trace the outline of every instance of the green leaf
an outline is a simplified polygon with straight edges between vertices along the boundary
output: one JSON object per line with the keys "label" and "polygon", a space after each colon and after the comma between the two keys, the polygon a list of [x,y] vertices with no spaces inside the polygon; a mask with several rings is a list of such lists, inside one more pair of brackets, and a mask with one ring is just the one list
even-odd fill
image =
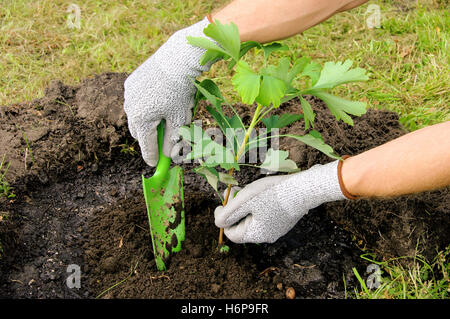
{"label": "green leaf", "polygon": [[236,68],[236,73],[232,79],[232,83],[237,91],[241,98],[243,103],[251,105],[255,100],[259,93],[260,89],[260,75],[253,72],[245,61],[239,61]]}
{"label": "green leaf", "polygon": [[303,136],[288,134],[285,136],[290,137],[296,139],[320,151],[330,157],[336,159],[341,159],[339,155],[335,154],[331,146],[330,146],[324,142],[322,137],[319,132],[315,131],[313,131]]}
{"label": "green leaf", "polygon": [[222,94],[221,93],[219,88],[215,82],[209,79],[204,79],[200,84],[201,87],[204,88],[211,94],[218,98],[219,100],[224,101],[224,98]]}
{"label": "green leaf", "polygon": [[258,48],[262,48],[262,46],[259,42],[255,41],[247,41],[241,43],[240,53],[240,57],[244,56],[249,50],[256,47]]}
{"label": "green leaf", "polygon": [[[235,129],[245,129],[240,118],[236,115],[230,118],[224,115],[222,108],[222,104],[225,100],[216,84],[212,80],[206,79],[199,83],[194,83],[198,89],[196,99],[207,99],[213,106],[206,106],[206,108],[216,121],[217,124],[220,128],[230,143],[237,144],[235,140]],[[226,131],[230,128],[234,130]],[[236,146],[235,144],[234,151],[236,151]]]}
{"label": "green leaf", "polygon": [[236,162],[229,161],[227,162],[223,162],[219,164],[221,168],[225,169],[226,170],[235,169],[237,171],[241,170],[240,169],[239,164]]}
{"label": "green leaf", "polygon": [[222,52],[213,50],[207,50],[202,56],[199,63],[201,64],[199,65],[204,65],[209,62],[213,62],[219,59],[228,59],[230,55],[226,55]]}
{"label": "green leaf", "polygon": [[226,245],[224,245],[220,247],[219,252],[223,254],[228,254],[230,249],[230,247]]}
{"label": "green leaf", "polygon": [[261,82],[261,86],[259,91],[259,95],[256,97],[256,101],[264,106],[268,106],[272,103],[274,107],[279,107],[281,100],[284,96],[286,91],[286,87],[285,83],[281,80],[272,76],[268,75],[263,75],[263,78]]}
{"label": "green leaf", "polygon": [[301,76],[306,76],[310,77],[311,81],[311,85],[314,85],[318,80],[320,76],[322,67],[321,66],[319,63],[312,61],[305,66],[302,73],[301,72]]}
{"label": "green leaf", "polygon": [[193,83],[196,87],[198,89],[198,93],[196,96],[196,100],[206,99],[207,100],[217,108],[221,108],[221,103],[225,101],[219,89],[215,83],[211,80],[210,79],[206,79],[201,82],[193,81]]}
{"label": "green leaf", "polygon": [[184,126],[180,128],[179,133],[183,139],[191,144],[192,150],[186,157],[185,160],[203,159],[204,161],[203,166],[214,167],[219,165],[226,170],[233,168],[239,171],[239,166],[235,158],[233,151],[212,140],[210,136],[201,129],[202,128],[191,123],[190,127]]}
{"label": "green leaf", "polygon": [[277,66],[273,65],[269,65],[268,67],[262,69],[261,71],[263,75],[266,75],[271,76],[283,81],[284,82],[286,87],[290,87],[292,80],[290,77],[289,73],[290,63],[290,59],[286,57],[280,59],[278,64]]}
{"label": "green leaf", "polygon": [[214,24],[212,23],[207,26],[203,31],[205,35],[211,38],[217,42],[224,50],[227,54],[231,56],[234,60],[238,61],[240,52],[240,37],[238,27],[232,22],[229,24],[223,24],[216,19]]}
{"label": "green leaf", "polygon": [[206,134],[205,135],[202,142],[203,149],[202,151],[205,161],[205,165],[213,167],[219,165],[227,170],[229,166],[230,167],[235,167],[238,165],[235,161],[235,157],[232,151],[228,149],[214,141]]}
{"label": "green leaf", "polygon": [[232,175],[225,173],[219,172],[219,181],[225,184],[230,185],[238,185],[238,183]]}
{"label": "green leaf", "polygon": [[[192,150],[186,157],[187,160],[197,159],[201,159],[205,156],[210,155],[204,151],[204,148],[209,145],[212,141],[210,137],[202,130],[200,126],[197,126],[192,123],[189,127],[187,126],[183,126],[179,129],[179,133],[183,140],[190,143],[192,147]],[[212,152],[212,150],[210,149],[207,151]]]}
{"label": "green leaf", "polygon": [[206,106],[207,111],[211,114],[216,121],[217,124],[224,133],[226,132],[226,129],[230,127],[230,125],[226,116],[222,113],[221,109],[214,108],[210,106]]}
{"label": "green leaf", "polygon": [[348,114],[360,116],[366,112],[366,103],[357,101],[350,101],[333,95],[325,92],[321,90],[310,90],[309,93],[321,99],[328,107],[337,120],[342,120],[349,125],[353,125],[353,120]]}
{"label": "green leaf", "polygon": [[304,70],[306,66],[309,62],[310,58],[306,57],[303,57],[295,61],[294,65],[290,68],[290,58],[286,57],[282,57],[279,61],[277,66],[271,65],[267,67],[262,69],[262,74],[270,75],[284,81],[287,88],[292,89],[292,82],[298,74]]}
{"label": "green leaf", "polygon": [[271,147],[267,152],[264,162],[258,167],[276,172],[295,172],[299,170],[295,162],[286,158],[288,158],[289,152],[280,150],[273,150]]}
{"label": "green leaf", "polygon": [[313,125],[315,118],[315,114],[311,106],[308,101],[304,99],[300,94],[299,97],[301,104],[304,116],[305,122],[305,129],[308,130],[311,124],[312,128],[314,125]]}
{"label": "green leaf", "polygon": [[223,183],[227,185],[231,184],[232,185],[238,185],[237,181],[234,178],[234,177],[228,174],[220,172],[218,172],[215,168],[206,166],[205,166],[203,162],[202,165],[198,167],[193,169],[194,172],[200,175],[205,178],[205,179],[213,188],[219,196],[220,198],[220,195],[218,191],[218,184],[219,182]]}
{"label": "green leaf", "polygon": [[269,134],[273,128],[281,128],[285,127],[302,118],[303,116],[300,114],[290,114],[286,113],[281,115],[281,118],[277,115],[272,115],[271,117],[260,120],[264,123],[267,129],[267,134]]}
{"label": "green leaf", "polygon": [[238,129],[245,131],[245,129],[242,125],[240,118],[235,114],[231,119],[223,114],[221,109],[217,109],[210,106],[206,106],[206,108],[216,121],[217,124],[221,130],[228,141],[232,146],[233,144],[233,149],[234,153],[237,153],[238,146],[238,142],[236,134]]}
{"label": "green leaf", "polygon": [[311,59],[308,57],[301,57],[295,61],[289,73],[288,78],[289,76],[289,81],[292,82],[292,81],[299,73],[303,72],[306,67],[310,61]]}
{"label": "green leaf", "polygon": [[366,70],[358,67],[353,69],[349,69],[353,63],[351,60],[346,60],[344,63],[340,62],[326,62],[321,72],[318,80],[311,89],[328,89],[333,88],[339,85],[351,82],[362,81],[367,81],[368,77],[366,74]]}
{"label": "green leaf", "polygon": [[320,134],[321,133],[315,130],[312,130],[308,133],[312,136],[316,138],[318,138],[322,140],[323,140],[322,135]]}
{"label": "green leaf", "polygon": [[[230,53],[224,50],[215,44],[215,43],[208,39],[204,37],[198,37],[186,36],[188,43],[194,46],[203,48],[207,50],[207,52],[205,52],[204,56],[211,57],[216,56],[220,53],[224,56],[232,56]],[[207,58],[202,56],[200,61],[204,62]]]}
{"label": "green leaf", "polygon": [[274,127],[276,128],[280,128],[285,127],[299,120],[304,117],[300,114],[294,114],[284,113],[286,114],[282,114],[278,121],[276,122]]}
{"label": "green leaf", "polygon": [[279,116],[277,115],[273,115],[270,117],[261,119],[261,121],[265,124],[267,131],[266,130],[266,135],[269,135],[270,133],[273,128],[276,128]]}
{"label": "green leaf", "polygon": [[[247,42],[242,42],[241,45],[239,57],[241,58],[251,49],[255,47],[262,48],[262,45],[259,43],[255,41],[245,41]],[[233,59],[232,58],[228,64],[228,69],[231,70],[234,66],[238,62]]]}
{"label": "green leaf", "polygon": [[193,169],[194,172],[200,175],[205,178],[205,179],[214,189],[218,194],[218,188],[219,174],[215,168],[211,167],[204,166],[200,166],[198,167]]}
{"label": "green leaf", "polygon": [[271,53],[278,51],[285,51],[289,49],[287,46],[277,42],[272,43],[261,46],[263,47],[265,60],[267,60]]}
{"label": "green leaf", "polygon": [[295,88],[291,87],[286,89],[285,95],[281,100],[281,102],[282,104],[287,102],[292,99],[301,95],[301,91]]}
{"label": "green leaf", "polygon": [[236,129],[245,129],[245,128],[242,124],[242,122],[239,116],[238,115],[233,115],[235,116],[231,117],[232,118],[226,117],[229,123],[231,128]]}

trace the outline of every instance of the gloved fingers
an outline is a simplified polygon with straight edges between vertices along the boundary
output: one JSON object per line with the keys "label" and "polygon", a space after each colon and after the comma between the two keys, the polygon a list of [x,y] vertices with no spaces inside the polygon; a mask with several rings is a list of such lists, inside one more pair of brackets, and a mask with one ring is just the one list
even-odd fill
{"label": "gloved fingers", "polygon": [[166,126],[164,139],[163,150],[164,155],[172,158],[171,153],[174,146],[179,142],[180,138],[179,130],[183,125],[187,125],[191,123],[192,119],[192,108],[194,104],[194,100],[193,97],[190,97],[188,102],[185,102],[191,106],[187,108],[181,114],[177,113],[172,116],[166,118]]}
{"label": "gloved fingers", "polygon": [[135,123],[134,122],[129,120],[128,123],[128,125],[129,131],[131,135],[134,139],[138,139],[138,135]]}
{"label": "gloved fingers", "polygon": [[[236,208],[232,207],[233,200],[224,207],[220,206],[216,208],[214,213],[216,226],[220,228],[226,228],[231,226],[238,222],[244,218],[248,215],[252,213],[251,203],[244,203]],[[239,194],[235,197],[239,196]]]}
{"label": "gloved fingers", "polygon": [[180,141],[180,136],[179,132],[180,128],[184,125],[185,121],[185,116],[176,119],[166,118],[166,123],[165,130],[163,147],[163,151],[164,155],[172,158],[177,154],[172,154],[172,150],[173,150],[175,145]]}
{"label": "gloved fingers", "polygon": [[244,216],[236,215],[236,212],[241,211],[244,205],[248,207],[252,207],[255,196],[256,197],[267,189],[281,182],[290,176],[284,175],[282,176],[273,176],[262,178],[251,183],[246,186],[242,189],[233,197],[229,199],[229,201],[223,210],[219,210],[216,219],[216,225],[219,227],[226,227],[230,226]]}
{"label": "gloved fingers", "polygon": [[237,224],[229,227],[224,228],[224,233],[228,239],[235,243],[245,243],[244,239],[248,229],[251,224],[253,219],[253,215],[247,215],[246,218],[241,221]]}
{"label": "gloved fingers", "polygon": [[135,119],[133,119],[131,115],[132,114],[131,107],[131,103],[127,100],[129,99],[125,99],[124,106],[125,113],[127,114],[127,118],[128,126],[130,133],[133,138],[138,139],[137,129],[136,128]]}
{"label": "gloved fingers", "polygon": [[[230,222],[238,218],[237,221],[238,220],[245,216],[241,214],[236,215],[236,213],[237,212],[232,212],[228,209],[230,202],[235,199],[236,194],[243,188],[237,187],[232,187],[229,195],[227,204],[224,210],[224,207],[222,206],[217,207],[214,212],[215,216],[215,222],[217,227],[222,228],[231,226],[234,222]],[[224,199],[226,198],[227,190],[228,189],[225,189],[223,195]],[[240,218],[236,217],[235,218],[231,218],[233,214],[233,213],[237,216],[241,216]]]}
{"label": "gloved fingers", "polygon": [[174,130],[178,131],[178,128],[174,128],[171,124],[170,122],[166,121],[166,124],[164,134],[163,151],[164,155],[172,158],[173,157],[171,153],[173,148],[178,141],[177,135],[178,136],[180,135],[173,132],[176,131]]}
{"label": "gloved fingers", "polygon": [[142,156],[144,160],[148,165],[153,167],[157,164],[159,156],[158,150],[157,135],[157,127],[160,121],[152,121],[144,130],[138,131],[137,135]]}
{"label": "gloved fingers", "polygon": [[224,232],[227,237],[232,241],[236,243],[273,243],[278,240],[281,236],[285,235],[293,226],[280,233],[272,227],[268,227],[259,221],[257,221],[253,215],[249,213],[246,218],[240,221],[239,223],[229,227],[224,228]]}
{"label": "gloved fingers", "polygon": [[185,120],[184,125],[188,125],[190,124],[192,120],[193,112],[192,108],[190,108],[186,110]]}

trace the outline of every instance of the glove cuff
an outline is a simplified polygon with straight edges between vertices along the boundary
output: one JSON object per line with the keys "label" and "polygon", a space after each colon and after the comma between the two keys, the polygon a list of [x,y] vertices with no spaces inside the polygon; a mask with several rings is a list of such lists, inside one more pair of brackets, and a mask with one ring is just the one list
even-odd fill
{"label": "glove cuff", "polygon": [[[150,58],[154,66],[158,66],[165,74],[165,78],[172,83],[178,85],[179,89],[192,86],[191,81],[210,69],[213,63],[212,61],[204,65],[200,65],[201,56],[207,51],[202,48],[193,46],[189,44],[187,38],[188,36],[209,38],[202,31],[210,24],[206,16],[204,19],[190,26],[175,32]],[[180,74],[183,76],[180,82]]]}
{"label": "glove cuff", "polygon": [[185,63],[188,62],[189,66],[200,74],[200,73],[208,71],[213,63],[211,62],[201,66],[199,62],[201,57],[207,50],[202,48],[190,45],[187,40],[187,36],[196,37],[203,37],[215,42],[215,41],[205,35],[203,31],[210,23],[206,16],[204,19],[186,28],[180,30],[176,32],[172,35],[171,39],[179,43],[178,52],[173,52],[179,55],[184,55]]}
{"label": "glove cuff", "polygon": [[338,171],[338,167],[339,161],[334,161],[324,165],[316,165],[305,171],[294,174],[284,182],[276,186],[276,191],[279,202],[285,210],[293,213],[301,211],[307,211],[324,203],[338,200],[347,199],[343,193],[339,182]]}

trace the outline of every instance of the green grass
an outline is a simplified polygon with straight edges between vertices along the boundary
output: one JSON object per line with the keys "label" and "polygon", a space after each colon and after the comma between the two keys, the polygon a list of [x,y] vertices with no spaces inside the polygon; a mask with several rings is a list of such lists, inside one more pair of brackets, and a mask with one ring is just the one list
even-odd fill
{"label": "green grass", "polygon": [[138,265],[138,262],[136,262],[134,266],[135,267],[130,266],[130,270],[129,274],[125,278],[109,287],[98,294],[95,298],[97,299],[101,297],[111,290],[120,285],[124,283],[129,279],[135,274],[136,274],[136,270]]}
{"label": "green grass", "polygon": [[374,265],[378,265],[380,270],[379,285],[372,288],[367,284],[367,274],[359,273],[354,267],[353,272],[359,282],[359,287],[355,288],[353,292],[348,293],[348,297],[363,299],[448,299],[450,296],[450,245],[444,251],[438,252],[434,260],[429,263],[423,257],[419,255],[399,257],[383,261],[377,261],[373,253],[367,253],[361,256],[365,260]]}
{"label": "green grass", "polygon": [[[86,77],[103,72],[131,72],[155,51],[175,31],[202,19],[208,12],[229,2],[225,0],[219,1],[182,0],[168,1],[135,1],[91,0],[76,2],[81,8],[81,29],[68,28],[68,2],[61,0],[34,1],[30,0],[2,1],[0,12],[0,105],[29,100],[43,95],[44,90],[51,80],[60,79],[67,84],[76,84]],[[351,11],[339,14],[299,35],[285,41],[291,49],[287,54],[293,56],[308,55],[320,62],[350,59],[371,72],[371,80],[367,83],[341,90],[341,94],[367,101],[370,106],[397,111],[402,121],[411,130],[450,119],[448,85],[450,81],[448,47],[450,17],[444,1],[370,1],[369,4],[378,4],[381,9],[381,29],[368,29],[365,25],[367,4]],[[229,85],[229,76],[218,63],[211,71],[225,86]],[[231,100],[235,102],[237,97],[231,95]]]}
{"label": "green grass", "polygon": [[10,165],[10,163],[6,164],[5,160],[5,156],[4,154],[0,163],[0,197],[11,198],[15,197],[15,194],[11,191],[14,190],[10,186],[5,177]]}
{"label": "green grass", "polygon": [[168,1],[116,1],[112,0],[100,1],[94,0],[74,1],[81,9],[81,29],[69,28],[67,24],[68,18],[67,8],[71,2],[60,0],[46,0],[40,1],[24,0],[0,1],[0,76],[0,105],[29,100],[43,95],[44,90],[51,80],[60,79],[67,84],[74,84],[91,75],[109,71],[118,72],[131,72],[155,51],[172,33],[201,19],[210,10],[211,2],[217,7],[226,1],[209,2],[193,0],[185,1],[180,0]]}

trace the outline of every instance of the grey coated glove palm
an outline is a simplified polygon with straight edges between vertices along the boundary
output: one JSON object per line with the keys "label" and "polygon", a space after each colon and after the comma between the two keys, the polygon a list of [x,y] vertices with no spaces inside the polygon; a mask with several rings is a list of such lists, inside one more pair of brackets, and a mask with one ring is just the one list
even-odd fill
{"label": "grey coated glove palm", "polygon": [[195,78],[205,71],[209,70],[212,63],[201,66],[199,61],[205,50],[188,44],[186,37],[190,36],[199,37],[204,36],[203,29],[208,26],[209,22],[207,18],[189,27],[176,32],[148,59],[129,75],[124,84],[124,107],[128,120],[128,125],[131,135],[138,140],[143,158],[148,165],[155,166],[158,160],[157,127],[162,119],[166,119],[166,124],[163,151],[165,155],[171,157],[171,150],[179,138],[178,132],[180,127],[191,122],[194,103],[194,97],[196,89],[191,80]]}
{"label": "grey coated glove palm", "polygon": [[235,197],[231,193],[228,204],[224,207],[218,207],[215,211],[215,223],[217,227],[224,228],[225,235],[232,241],[236,243],[272,243],[285,234],[310,210],[326,202],[345,199],[339,184],[337,166],[338,160],[324,165],[316,165],[305,171],[289,175],[265,177],[248,185],[237,193]]}

